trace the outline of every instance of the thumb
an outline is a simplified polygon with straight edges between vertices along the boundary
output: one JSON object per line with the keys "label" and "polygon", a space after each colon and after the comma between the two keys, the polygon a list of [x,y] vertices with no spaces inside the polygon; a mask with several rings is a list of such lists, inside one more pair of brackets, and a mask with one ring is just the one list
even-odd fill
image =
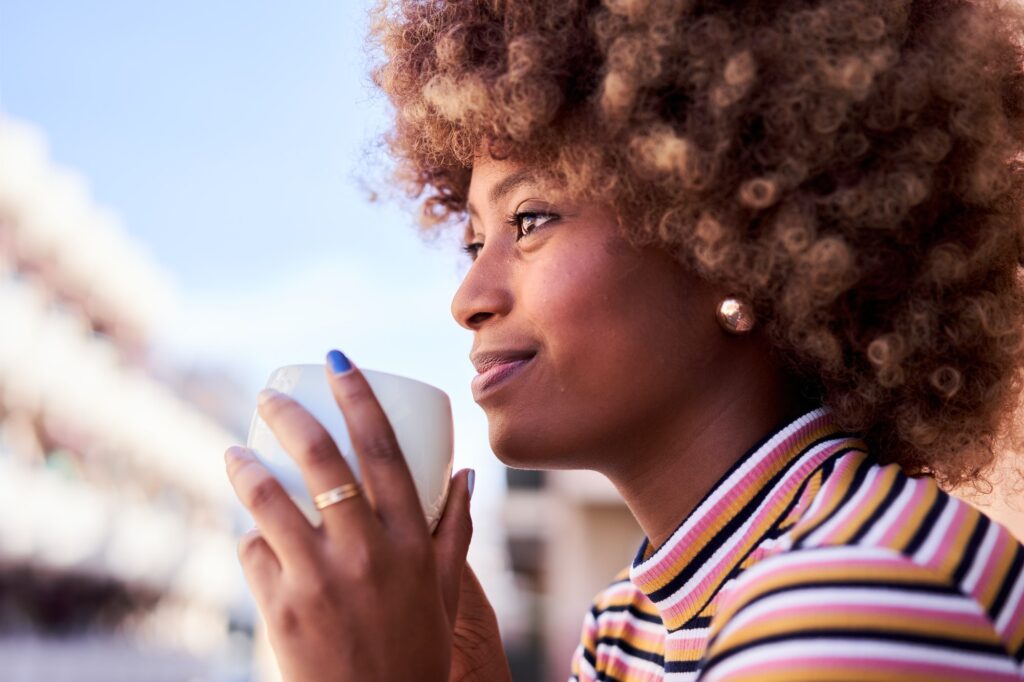
{"label": "thumb", "polygon": [[475,473],[472,469],[461,470],[453,479],[443,514],[434,534],[434,545],[444,602],[449,618],[449,622],[454,623],[458,607],[459,593],[463,570],[473,530],[470,508],[470,500]]}

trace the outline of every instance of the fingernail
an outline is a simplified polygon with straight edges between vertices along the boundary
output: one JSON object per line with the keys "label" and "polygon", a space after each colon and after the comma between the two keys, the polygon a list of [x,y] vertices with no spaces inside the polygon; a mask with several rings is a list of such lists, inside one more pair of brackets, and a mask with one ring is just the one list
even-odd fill
{"label": "fingernail", "polygon": [[473,494],[475,482],[475,469],[470,469],[467,475],[467,483],[469,498],[471,499]]}
{"label": "fingernail", "polygon": [[257,401],[260,406],[282,395],[280,392],[272,388],[264,388],[257,396]]}
{"label": "fingernail", "polygon": [[351,363],[345,355],[340,350],[331,350],[327,355],[327,361],[331,369],[334,374],[341,374],[350,370],[352,366]]}
{"label": "fingernail", "polygon": [[247,461],[253,459],[253,455],[247,448],[235,445],[237,446],[232,446],[225,451],[225,462],[234,462]]}

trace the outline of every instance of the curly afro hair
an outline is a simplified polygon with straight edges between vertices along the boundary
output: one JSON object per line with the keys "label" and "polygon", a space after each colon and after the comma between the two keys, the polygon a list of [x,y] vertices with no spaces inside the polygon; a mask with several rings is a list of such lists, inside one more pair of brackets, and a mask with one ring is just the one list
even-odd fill
{"label": "curly afro hair", "polygon": [[374,13],[374,39],[383,50],[373,76],[397,112],[388,143],[412,197],[422,197],[423,220],[428,229],[463,217],[473,159],[483,153],[535,165],[572,195],[611,202],[626,237],[638,245],[659,245],[704,277],[752,300],[779,355],[846,428],[861,431],[880,459],[952,487],[983,481],[1010,435],[1022,379],[1024,298],[1019,273],[1024,235],[1024,45],[1024,11],[1014,2],[973,0],[384,0]]}

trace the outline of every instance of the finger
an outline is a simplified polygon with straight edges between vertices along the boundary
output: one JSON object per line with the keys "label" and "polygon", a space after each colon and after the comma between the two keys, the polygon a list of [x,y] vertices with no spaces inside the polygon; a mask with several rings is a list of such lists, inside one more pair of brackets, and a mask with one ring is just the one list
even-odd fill
{"label": "finger", "polygon": [[460,471],[453,479],[443,514],[434,534],[434,545],[444,602],[450,621],[453,622],[458,610],[458,605],[463,568],[465,564],[473,529],[470,511],[470,499],[475,472],[471,470]]}
{"label": "finger", "polygon": [[[300,404],[288,396],[268,388],[259,394],[259,412],[283,447],[297,463],[307,487],[314,497],[319,494],[343,485],[355,483],[356,478],[327,430]],[[364,528],[373,521],[371,508],[365,498],[361,495],[331,505],[321,510],[325,527],[332,533],[351,533],[354,528]]]}
{"label": "finger", "polygon": [[262,535],[282,565],[302,570],[313,565],[316,539],[314,530],[278,482],[255,457],[248,449],[235,445],[226,451],[225,457],[228,476],[238,498],[249,511],[260,528]]}
{"label": "finger", "polygon": [[344,415],[353,447],[358,457],[363,481],[371,490],[377,513],[386,525],[399,531],[414,534],[423,534],[427,531],[425,518],[412,477],[391,425],[362,372],[353,366],[340,351],[331,351],[328,355],[327,370],[329,382],[335,398]]}
{"label": "finger", "polygon": [[281,573],[281,565],[274,553],[258,529],[252,529],[242,536],[238,545],[238,554],[240,563],[247,582],[254,597],[261,609],[268,603],[267,599],[273,592],[273,587],[276,583]]}

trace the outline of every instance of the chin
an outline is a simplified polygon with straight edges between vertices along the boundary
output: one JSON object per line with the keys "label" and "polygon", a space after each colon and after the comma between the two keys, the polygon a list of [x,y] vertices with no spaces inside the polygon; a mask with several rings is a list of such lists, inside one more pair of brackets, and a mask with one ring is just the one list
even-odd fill
{"label": "chin", "polygon": [[515,428],[503,428],[501,424],[491,421],[489,425],[489,440],[491,449],[499,461],[510,468],[544,470],[588,468],[576,454],[577,448],[567,447],[564,435],[556,434],[542,427],[529,428],[520,424]]}

